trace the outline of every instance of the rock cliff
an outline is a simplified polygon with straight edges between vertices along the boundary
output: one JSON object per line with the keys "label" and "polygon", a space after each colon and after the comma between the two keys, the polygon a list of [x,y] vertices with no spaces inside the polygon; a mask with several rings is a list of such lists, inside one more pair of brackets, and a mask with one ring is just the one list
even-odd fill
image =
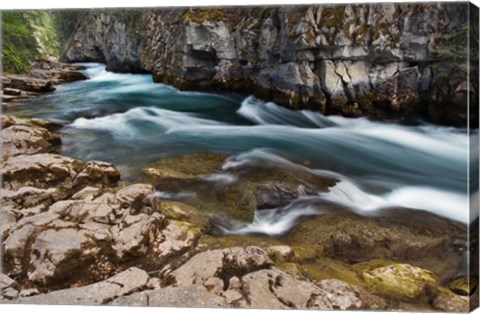
{"label": "rock cliff", "polygon": [[83,17],[65,48],[64,58],[69,61],[94,61],[105,62],[111,71],[152,73],[155,81],[170,84],[182,89],[254,93],[257,97],[296,109],[307,108],[329,114],[339,114],[347,116],[367,116],[379,119],[395,119],[413,116],[419,116],[436,123],[465,126],[467,122],[467,95],[478,97],[478,83],[469,85],[467,62],[469,14],[478,14],[478,9],[470,10],[468,3],[439,3],[401,4],[383,3],[378,4],[295,6],[273,6],[210,8],[163,8],[144,10],[92,10]]}

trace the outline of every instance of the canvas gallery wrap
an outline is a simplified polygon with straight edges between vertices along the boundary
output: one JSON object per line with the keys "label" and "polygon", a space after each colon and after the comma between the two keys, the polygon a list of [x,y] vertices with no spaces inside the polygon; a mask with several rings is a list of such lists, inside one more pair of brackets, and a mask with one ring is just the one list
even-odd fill
{"label": "canvas gallery wrap", "polygon": [[430,3],[423,2],[254,6],[180,7],[2,11],[1,17],[2,36],[1,195],[1,303],[175,307],[469,312],[478,306],[478,118],[479,88],[478,65],[478,8],[468,2]]}

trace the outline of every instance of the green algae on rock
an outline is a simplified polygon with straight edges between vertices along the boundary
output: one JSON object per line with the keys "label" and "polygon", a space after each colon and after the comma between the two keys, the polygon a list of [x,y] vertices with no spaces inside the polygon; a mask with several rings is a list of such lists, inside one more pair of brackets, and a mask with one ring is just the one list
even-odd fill
{"label": "green algae on rock", "polygon": [[385,296],[389,298],[396,298],[410,300],[415,300],[422,299],[429,300],[436,294],[438,287],[438,280],[434,274],[427,270],[406,264],[394,264],[363,272],[362,276],[368,287],[372,291],[377,294]]}
{"label": "green algae on rock", "polygon": [[[222,169],[223,165],[227,162],[227,158],[224,154],[210,153],[198,153],[167,158],[147,164],[141,171],[140,179],[154,184],[161,193],[171,194],[173,198],[177,197],[184,202],[210,213],[228,217],[243,222],[252,222],[256,209],[273,208],[284,205],[299,197],[301,193],[313,194],[327,191],[329,187],[335,184],[336,180],[326,177],[320,176],[301,168],[283,168],[264,163],[256,164],[247,164],[231,169]],[[181,196],[189,193],[195,193],[195,201]]]}

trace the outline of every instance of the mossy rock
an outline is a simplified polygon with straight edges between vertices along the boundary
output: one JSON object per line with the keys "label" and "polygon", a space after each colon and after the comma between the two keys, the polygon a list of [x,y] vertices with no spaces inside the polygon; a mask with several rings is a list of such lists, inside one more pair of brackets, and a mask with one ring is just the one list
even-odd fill
{"label": "mossy rock", "polygon": [[256,246],[265,248],[282,245],[283,244],[274,238],[266,236],[260,235],[234,235],[216,236],[204,235],[200,237],[198,243],[198,247],[203,249],[207,249],[211,250],[216,249],[221,249],[233,247],[241,247]]}
{"label": "mossy rock", "polygon": [[[326,204],[317,204],[320,215],[310,217],[297,225],[280,238],[284,243],[293,247],[307,247],[319,256],[327,257],[350,264],[354,264],[374,260],[400,261],[433,271],[442,281],[451,279],[462,267],[462,256],[456,248],[456,244],[452,242],[452,238],[461,239],[466,237],[466,230],[460,227],[455,223],[431,214],[405,209],[397,208],[391,212],[385,211],[378,213],[373,217],[366,217],[351,213],[347,209],[337,206]],[[376,267],[388,265],[383,262]]]}
{"label": "mossy rock", "polygon": [[[199,153],[166,158],[158,161],[149,163],[142,169],[139,181],[154,184],[158,190],[171,195],[174,199],[187,203],[208,213],[228,218],[243,222],[252,222],[256,208],[274,208],[285,205],[300,196],[299,190],[303,188],[311,194],[327,191],[329,186],[335,185],[336,180],[319,176],[304,169],[289,169],[266,163],[247,165],[232,169],[224,170],[222,168],[227,156],[215,153]],[[195,197],[188,197],[188,193],[194,193]]]}
{"label": "mossy rock", "polygon": [[225,9],[219,8],[203,8],[199,9],[189,9],[183,16],[183,22],[186,23],[194,22],[198,23],[202,23],[206,21],[210,21],[215,22],[225,21],[228,19],[228,15]]}
{"label": "mossy rock", "polygon": [[305,273],[303,269],[299,264],[290,262],[281,262],[281,263],[274,264],[277,268],[296,277],[301,277],[301,278],[305,277]]}
{"label": "mossy rock", "polygon": [[302,265],[301,267],[308,278],[318,281],[328,279],[336,279],[341,280],[345,282],[359,286],[365,286],[364,282],[359,274],[351,269],[350,265],[332,259],[326,258],[319,258],[315,263]]}
{"label": "mossy rock", "polygon": [[208,226],[210,218],[209,215],[195,207],[181,202],[169,200],[163,200],[156,197],[155,202],[156,208],[169,219],[187,222],[199,227],[204,228]]}
{"label": "mossy rock", "polygon": [[189,179],[198,178],[199,176],[211,174],[221,169],[221,167],[226,158],[225,155],[213,153],[199,153],[195,154],[185,155],[172,157],[149,163],[142,169],[141,174],[142,179],[144,179],[153,184],[158,184],[158,181],[168,178],[181,179]]}
{"label": "mossy rock", "polygon": [[366,285],[367,289],[376,294],[384,296],[388,298],[406,300],[430,300],[437,293],[438,287],[438,279],[433,273],[427,270],[407,264],[394,264],[377,268],[372,270],[362,272],[361,275]]}
{"label": "mossy rock", "polygon": [[327,7],[322,10],[321,20],[320,21],[320,26],[325,25],[329,27],[335,27],[339,28],[342,24],[344,22],[345,10],[345,6],[341,5],[335,5],[333,6]]}

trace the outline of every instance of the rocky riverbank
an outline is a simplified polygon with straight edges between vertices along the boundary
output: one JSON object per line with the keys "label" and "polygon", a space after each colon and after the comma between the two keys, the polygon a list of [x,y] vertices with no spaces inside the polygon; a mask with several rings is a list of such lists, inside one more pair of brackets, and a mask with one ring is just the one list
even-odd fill
{"label": "rocky riverbank", "polygon": [[473,105],[467,117],[468,93],[474,104],[478,103],[478,63],[472,62],[473,71],[467,68],[468,49],[479,49],[476,45],[468,46],[468,35],[478,39],[478,9],[467,3],[444,3],[420,4],[380,3],[372,4],[300,6],[215,7],[205,8],[161,8],[142,11],[128,10],[94,10],[85,13],[65,48],[64,58],[69,61],[92,61],[106,63],[109,70],[123,72],[150,72],[155,80],[186,90],[235,91],[254,94],[259,98],[297,109],[307,108],[327,114],[338,114],[346,116],[366,116],[383,120],[419,117],[435,123],[463,126],[471,119],[470,126],[478,127],[478,110]]}
{"label": "rocky riverbank", "polygon": [[[2,170],[1,210],[3,267],[1,276],[2,302],[46,304],[90,304],[152,306],[335,309],[384,309],[466,311],[470,308],[470,300],[478,299],[478,289],[462,272],[468,243],[466,226],[429,213],[406,209],[385,210],[372,216],[361,216],[341,207],[324,204],[317,205],[322,214],[308,218],[280,237],[256,235],[225,235],[219,230],[218,218],[250,221],[252,206],[260,208],[270,202],[295,197],[289,187],[300,179],[307,189],[319,191],[335,184],[333,179],[293,175],[291,171],[255,170],[241,182],[238,191],[227,191],[214,202],[216,209],[204,208],[161,198],[155,187],[182,189],[194,184],[199,176],[214,173],[226,156],[215,154],[196,154],[163,160],[146,165],[138,182],[123,182],[114,165],[97,161],[82,161],[58,155],[61,142],[56,132],[58,125],[40,119],[24,120],[8,116],[1,116]],[[242,215],[234,214],[237,208],[242,209]]]}
{"label": "rocky riverbank", "polygon": [[82,66],[54,61],[36,61],[32,63],[32,69],[29,73],[19,74],[14,74],[2,73],[0,78],[1,82],[2,90],[0,94],[2,106],[4,106],[11,102],[28,98],[55,91],[55,85],[63,83],[87,79],[87,77],[78,70],[83,70]]}

